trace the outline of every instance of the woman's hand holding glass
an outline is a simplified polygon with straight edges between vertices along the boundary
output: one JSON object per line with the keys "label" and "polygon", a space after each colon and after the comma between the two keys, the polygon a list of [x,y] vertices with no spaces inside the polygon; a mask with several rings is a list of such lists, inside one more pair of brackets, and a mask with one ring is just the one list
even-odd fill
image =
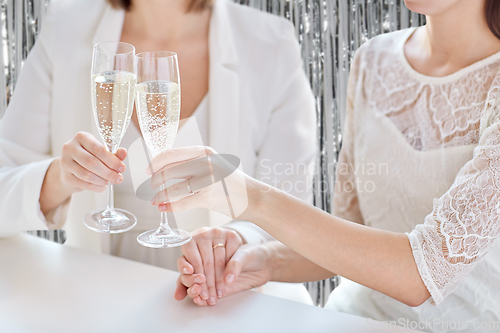
{"label": "woman's hand holding glass", "polygon": [[[250,193],[258,194],[258,182],[238,169],[239,160],[233,160],[230,155],[218,155],[211,147],[186,147],[171,149],[159,154],[152,161],[148,171],[155,170],[151,180],[152,188],[157,189],[170,180],[175,179],[186,179],[182,182],[179,182],[159,191],[152,200],[153,205],[158,205],[160,211],[169,212],[183,211],[195,208],[204,208],[222,213],[232,218],[242,218],[252,200]],[[259,195],[253,195],[254,200]]]}
{"label": "woman's hand holding glass", "polygon": [[174,296],[177,300],[181,300],[188,296],[199,306],[215,305],[218,299],[245,290],[260,286],[269,281],[269,271],[268,267],[269,257],[267,251],[257,245],[242,245],[242,239],[236,232],[225,228],[201,228],[194,232],[193,241],[181,247],[184,255],[177,261],[177,267],[181,274],[178,279],[177,286]]}
{"label": "woman's hand holding glass", "polygon": [[[136,83],[135,46],[126,43],[116,42],[104,42],[94,45],[91,74],[92,92],[92,103],[97,128],[108,152],[115,155],[129,125],[133,109],[134,94]],[[118,180],[122,180],[121,176],[108,183],[108,199],[106,208],[92,211],[86,214],[84,218],[84,224],[92,230],[104,233],[121,233],[132,229],[137,223],[136,217],[131,213],[122,209],[115,209],[114,204],[113,184]],[[94,148],[96,153],[103,155],[100,148]],[[83,173],[90,179],[99,181],[91,175]],[[94,162],[89,159],[87,162],[94,166]],[[96,163],[98,167],[102,165]]]}
{"label": "woman's hand holding glass", "polygon": [[118,184],[122,182],[123,178],[121,174],[125,169],[125,165],[123,162],[127,155],[127,151],[123,148],[119,148],[114,155],[105,148],[92,134],[84,132],[79,132],[69,141],[63,145],[60,161],[61,169],[61,182],[66,189],[70,192],[77,192],[83,190],[89,190],[95,192],[103,192],[106,188],[108,182],[112,184]]}

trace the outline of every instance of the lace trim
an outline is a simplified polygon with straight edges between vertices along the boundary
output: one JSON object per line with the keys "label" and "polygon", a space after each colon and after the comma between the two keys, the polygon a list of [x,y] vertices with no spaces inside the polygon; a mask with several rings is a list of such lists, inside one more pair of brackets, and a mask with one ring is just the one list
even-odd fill
{"label": "lace trim", "polygon": [[370,41],[363,58],[363,63],[365,70],[365,82],[364,87],[366,95],[371,107],[377,112],[390,118],[414,149],[419,150],[431,150],[478,143],[480,133],[480,121],[487,107],[487,101],[492,99],[491,92],[500,89],[500,59],[496,59],[496,55],[492,56],[483,62],[483,66],[473,66],[474,70],[461,75],[458,79],[450,82],[437,84],[419,81],[412,74],[405,65],[399,53],[403,53],[402,48],[408,35],[400,32],[398,38],[391,38],[387,35]]}
{"label": "lace trim", "polygon": [[429,292],[434,303],[437,304],[441,303],[444,299],[443,295],[439,291],[439,290],[434,281],[426,263],[426,259],[425,259],[421,245],[423,242],[419,238],[419,234],[413,230],[411,233],[406,233],[407,237],[408,237],[417,268],[420,274],[425,285]]}

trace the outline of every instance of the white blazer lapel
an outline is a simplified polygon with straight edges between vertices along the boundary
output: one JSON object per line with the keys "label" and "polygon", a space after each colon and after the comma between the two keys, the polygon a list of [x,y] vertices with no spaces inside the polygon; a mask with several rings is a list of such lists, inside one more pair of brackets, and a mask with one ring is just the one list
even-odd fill
{"label": "white blazer lapel", "polygon": [[228,153],[238,155],[239,141],[239,79],[237,71],[238,57],[229,21],[229,14],[227,10],[226,0],[217,0],[214,5],[210,26],[209,39],[209,55],[210,59],[209,78],[209,140],[208,144],[220,153]]}
{"label": "white blazer lapel", "polygon": [[119,41],[123,27],[125,13],[124,10],[115,9],[109,5],[107,5],[95,34],[92,41],[93,45],[94,45],[100,42],[111,41]]}

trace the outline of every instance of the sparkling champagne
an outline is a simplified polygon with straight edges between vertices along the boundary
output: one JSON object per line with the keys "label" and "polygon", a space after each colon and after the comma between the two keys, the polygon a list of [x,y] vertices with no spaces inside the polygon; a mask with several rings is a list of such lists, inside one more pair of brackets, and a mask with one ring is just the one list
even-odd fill
{"label": "sparkling champagne", "polygon": [[151,153],[155,156],[161,152],[171,148],[174,143],[179,123],[180,107],[180,92],[179,85],[175,83],[166,81],[149,81],[138,84],[136,88],[136,102],[138,118],[141,130],[146,143]]}
{"label": "sparkling champagne", "polygon": [[110,71],[108,72],[95,74],[92,78],[92,88],[93,90],[92,99],[97,127],[101,136],[108,147],[112,147],[120,143],[129,125],[131,116],[133,111],[134,91],[136,84],[136,75],[132,73],[123,71]]}

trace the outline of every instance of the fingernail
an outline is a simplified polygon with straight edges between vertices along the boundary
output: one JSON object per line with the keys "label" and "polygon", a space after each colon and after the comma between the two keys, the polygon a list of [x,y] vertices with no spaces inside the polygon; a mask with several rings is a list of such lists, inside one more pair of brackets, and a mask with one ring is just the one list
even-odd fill
{"label": "fingernail", "polygon": [[217,296],[218,298],[222,298],[222,291],[217,291]]}
{"label": "fingernail", "polygon": [[147,168],[146,171],[146,172],[149,176],[151,173],[149,168]]}
{"label": "fingernail", "polygon": [[185,274],[189,274],[189,270],[187,268],[183,268],[183,273]]}
{"label": "fingernail", "polygon": [[201,295],[201,299],[206,300],[208,298],[208,294],[206,292],[202,292]]}
{"label": "fingernail", "polygon": [[158,206],[160,210],[165,210],[166,209],[166,205],[165,204],[161,204]]}
{"label": "fingernail", "polygon": [[228,283],[228,284],[233,282],[235,277],[233,274],[227,274],[225,278],[225,282]]}
{"label": "fingernail", "polygon": [[210,297],[209,301],[208,299],[208,304],[213,305],[217,304],[216,303],[216,301],[214,297]]}
{"label": "fingernail", "polygon": [[120,166],[118,170],[120,173],[124,171],[125,170],[124,166]]}
{"label": "fingernail", "polygon": [[194,294],[198,295],[199,291],[198,289],[202,287],[197,286],[199,285],[194,285],[191,289],[191,294],[196,295]]}
{"label": "fingernail", "polygon": [[197,283],[203,283],[203,280],[201,276],[199,276],[195,278],[194,282]]}
{"label": "fingernail", "polygon": [[[154,205],[155,203],[155,199],[153,199],[150,201],[152,202],[150,203]],[[187,274],[187,273],[186,272],[186,274]]]}
{"label": "fingernail", "polygon": [[121,175],[117,177],[116,182],[118,184],[120,184],[122,182],[123,178]]}
{"label": "fingernail", "polygon": [[193,301],[196,305],[197,304],[196,299],[193,299]]}

